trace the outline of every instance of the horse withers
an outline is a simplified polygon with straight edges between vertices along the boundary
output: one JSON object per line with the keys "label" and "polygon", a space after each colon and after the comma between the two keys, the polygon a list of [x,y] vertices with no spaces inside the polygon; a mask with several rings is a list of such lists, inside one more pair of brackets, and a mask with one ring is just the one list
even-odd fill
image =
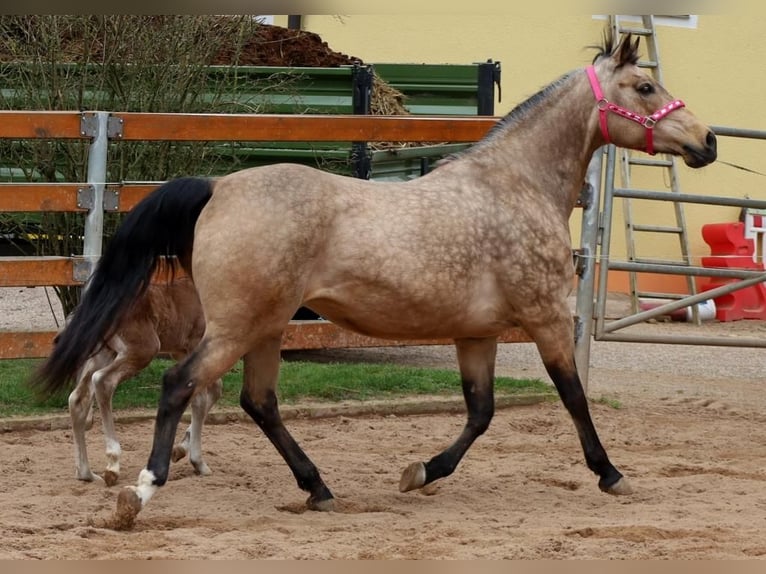
{"label": "horse withers", "polygon": [[510,326],[521,326],[533,340],[578,433],[587,466],[598,476],[599,489],[612,494],[630,493],[628,482],[610,461],[593,424],[574,360],[573,318],[566,300],[575,279],[568,223],[593,153],[607,142],[637,150],[678,155],[691,167],[700,168],[716,159],[716,135],[638,66],[638,42],[627,36],[617,45],[608,35],[592,66],[570,71],[512,110],[476,145],[424,176],[408,182],[373,182],[335,175],[299,165],[281,164],[243,170],[217,179],[181,178],[164,184],[134,208],[112,239],[94,273],[90,288],[58,344],[33,381],[42,391],[54,391],[64,384],[146,286],[160,255],[174,254],[193,275],[207,322],[203,338],[187,358],[165,372],[151,454],[135,485],[121,489],[114,519],[116,528],[130,527],[140,511],[167,480],[175,431],[185,406],[244,356],[241,404],[286,460],[311,509],[332,510],[334,497],[315,466],[282,423],[276,397],[282,335],[296,308],[306,307],[341,326],[369,336],[406,339],[454,338],[467,411],[467,422],[455,442],[426,462],[414,462],[404,470],[399,490],[414,490],[452,473],[474,441],[488,428],[494,412],[493,383],[498,334]]}
{"label": "horse withers", "polygon": [[[198,343],[204,333],[204,318],[195,287],[189,277],[181,276],[168,281],[160,281],[150,284],[144,294],[134,302],[117,326],[115,332],[101,343],[97,351],[86,359],[76,375],[77,383],[68,400],[73,432],[76,478],[85,481],[103,480],[110,487],[118,482],[120,470],[121,446],[116,433],[112,408],[112,398],[118,385],[139,373],[160,353],[169,355],[177,361],[185,358]],[[202,427],[209,411],[221,395],[223,382],[219,379],[204,391],[195,395],[191,402],[192,411],[191,422],[182,439],[173,449],[173,461],[181,460],[187,453],[196,474],[208,475],[211,471],[202,458],[201,441]],[[106,468],[101,476],[92,472],[88,458],[85,432],[90,423],[94,396],[98,403],[106,448]]]}

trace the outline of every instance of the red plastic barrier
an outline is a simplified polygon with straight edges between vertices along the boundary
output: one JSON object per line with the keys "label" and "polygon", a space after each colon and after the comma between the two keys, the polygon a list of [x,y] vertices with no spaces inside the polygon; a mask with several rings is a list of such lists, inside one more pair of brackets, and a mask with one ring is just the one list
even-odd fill
{"label": "red plastic barrier", "polygon": [[[702,266],[708,268],[729,268],[763,270],[764,266],[754,261],[754,240],[744,236],[745,226],[742,222],[705,224],[702,228],[702,236],[711,249],[711,256],[701,258]],[[754,286],[738,290],[714,299],[716,306],[716,319],[723,321],[730,321],[744,319],[753,319],[766,320],[766,287],[761,283]],[[735,282],[737,279],[717,278],[706,278],[700,285],[700,290],[704,291]]]}

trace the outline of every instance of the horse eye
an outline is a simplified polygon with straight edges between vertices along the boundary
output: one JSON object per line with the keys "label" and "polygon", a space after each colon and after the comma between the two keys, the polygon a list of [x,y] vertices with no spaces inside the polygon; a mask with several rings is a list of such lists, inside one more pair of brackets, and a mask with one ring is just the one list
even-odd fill
{"label": "horse eye", "polygon": [[649,83],[645,83],[640,85],[637,89],[638,92],[642,95],[649,95],[655,92],[653,85]]}

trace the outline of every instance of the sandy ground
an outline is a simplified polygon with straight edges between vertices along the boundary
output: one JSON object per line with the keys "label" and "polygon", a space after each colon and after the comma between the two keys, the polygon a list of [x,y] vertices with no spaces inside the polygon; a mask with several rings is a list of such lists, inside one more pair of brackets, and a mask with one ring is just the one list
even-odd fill
{"label": "sandy ground", "polygon": [[[117,427],[123,443],[123,472],[120,484],[112,488],[75,481],[69,430],[7,432],[0,435],[3,471],[0,475],[0,558],[92,559],[217,558],[436,558],[459,559],[488,558],[690,558],[766,558],[766,399],[763,392],[763,349],[593,342],[589,392],[594,421],[613,462],[629,478],[636,493],[618,498],[603,494],[585,465],[572,423],[560,402],[502,409],[454,473],[430,493],[398,493],[399,472],[411,462],[428,459],[454,440],[465,421],[462,414],[407,416],[382,415],[288,420],[288,427],[319,468],[338,501],[338,510],[328,513],[304,511],[304,499],[286,465],[252,422],[240,421],[206,427],[204,452],[214,474],[198,478],[185,461],[172,466],[169,482],[139,515],[134,530],[120,533],[103,527],[113,512],[120,487],[132,484],[147,458],[151,442],[152,422],[124,423]],[[416,347],[407,349],[343,350],[302,355],[323,360],[382,360],[423,365],[454,366],[454,350],[442,347]],[[532,344],[501,345],[498,358],[498,374],[546,378]],[[755,336],[766,334],[763,322],[643,325],[645,332],[694,332]],[[98,423],[89,434],[91,462],[97,470],[104,466],[102,435]],[[8,299],[19,300],[18,294],[0,301],[1,319],[10,324]],[[22,314],[27,325],[36,320],[27,309]]]}

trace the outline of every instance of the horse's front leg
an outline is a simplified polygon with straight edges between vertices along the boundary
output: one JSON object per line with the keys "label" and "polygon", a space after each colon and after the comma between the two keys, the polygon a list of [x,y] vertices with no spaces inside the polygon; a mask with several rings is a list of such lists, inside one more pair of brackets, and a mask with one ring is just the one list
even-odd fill
{"label": "horse's front leg", "polygon": [[328,511],[334,509],[334,497],[323,481],[317,468],[300,447],[283,424],[278,408],[276,389],[279,373],[281,336],[263,340],[250,352],[244,356],[244,383],[240,399],[241,406],[262,430],[281,455],[292,471],[299,487],[310,494],[306,506],[313,510]]}
{"label": "horse's front leg", "polygon": [[567,308],[562,312],[560,320],[553,320],[543,324],[523,325],[536,344],[544,365],[556,388],[565,407],[571,416],[578,434],[588,468],[599,476],[599,488],[605,492],[617,495],[630,494],[632,490],[628,482],[623,476],[611,463],[604,448],[601,443],[590,415],[586,396],[577,371],[574,355],[574,341],[571,314]]}
{"label": "horse's front leg", "polygon": [[136,516],[148,502],[167,481],[174,440],[180,418],[192,398],[196,386],[200,387],[200,392],[206,392],[205,388],[228,371],[242,354],[242,350],[234,347],[220,340],[214,341],[207,339],[202,341],[196,350],[183,361],[167,370],[163,377],[162,389],[155,424],[155,429],[152,450],[146,467],[140,472],[136,486],[125,487],[118,496],[117,507],[113,520],[113,526],[117,529],[128,529],[133,526]]}
{"label": "horse's front leg", "polygon": [[476,439],[487,430],[494,413],[494,373],[497,345],[496,338],[456,340],[457,355],[461,376],[463,393],[467,408],[467,421],[462,432],[454,443],[442,452],[425,463],[419,462],[413,463],[406,468],[400,480],[399,489],[404,492],[419,488],[438,479],[452,474],[462,458]]}

